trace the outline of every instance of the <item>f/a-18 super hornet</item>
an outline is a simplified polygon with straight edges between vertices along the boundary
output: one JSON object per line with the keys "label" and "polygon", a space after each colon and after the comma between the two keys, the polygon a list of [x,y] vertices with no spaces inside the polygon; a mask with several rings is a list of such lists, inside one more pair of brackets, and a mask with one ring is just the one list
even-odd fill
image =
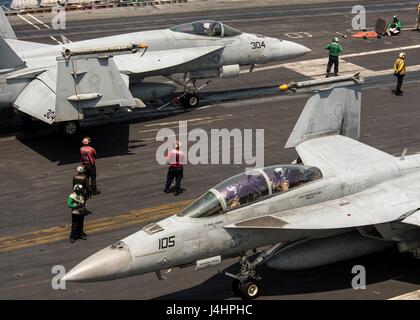
{"label": "f/a-18 super hornet", "polygon": [[[2,10],[0,16],[0,107],[13,107],[22,112],[49,124],[60,123],[67,134],[75,134],[79,121],[118,111],[144,106],[142,102],[170,95],[177,88],[172,84],[143,81],[146,77],[165,76],[183,85],[184,89],[181,100],[186,107],[196,107],[199,102],[196,83],[197,79],[238,77],[240,72],[240,66],[250,66],[250,70],[257,64],[263,64],[274,61],[295,58],[310,52],[308,48],[297,43],[259,35],[241,32],[219,21],[199,21],[178,25],[167,29],[131,33],[57,45],[50,45],[17,40],[15,35]],[[184,74],[183,80],[172,77],[175,74]]]}
{"label": "f/a-18 super hornet", "polygon": [[[218,184],[178,213],[161,221],[147,225],[137,232],[92,255],[77,265],[65,275],[64,280],[78,282],[107,280],[155,272],[161,277],[161,270],[196,264],[197,269],[218,264],[224,257],[239,256],[240,270],[237,274],[224,273],[233,278],[234,289],[246,298],[255,298],[261,292],[261,279],[255,270],[261,263],[278,270],[290,270],[312,268],[380,251],[395,245],[403,252],[411,251],[415,256],[420,257],[420,155],[415,155],[396,157],[357,141],[359,137],[361,97],[360,78],[343,77],[331,81],[336,81],[313,92],[286,143],[285,148],[294,148],[299,156],[292,164],[274,165],[249,171],[232,177]],[[302,83],[294,83],[295,88],[303,88]]]}

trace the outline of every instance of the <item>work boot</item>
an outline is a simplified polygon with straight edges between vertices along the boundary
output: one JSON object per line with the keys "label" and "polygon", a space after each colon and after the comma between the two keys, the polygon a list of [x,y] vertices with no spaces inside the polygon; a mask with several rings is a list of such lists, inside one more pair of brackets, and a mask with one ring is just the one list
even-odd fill
{"label": "work boot", "polygon": [[166,193],[170,193],[170,190],[168,189],[164,189],[165,194]]}
{"label": "work boot", "polygon": [[176,191],[175,191],[174,195],[177,196],[182,193],[180,192],[182,191],[178,190]]}
{"label": "work boot", "polygon": [[84,232],[79,238],[83,240],[87,240],[87,236]]}
{"label": "work boot", "polygon": [[92,190],[92,195],[97,195],[101,193],[101,191],[99,190],[94,190],[93,192]]}
{"label": "work boot", "polygon": [[399,91],[395,93],[397,96],[402,96],[403,94],[403,92],[401,91]]}
{"label": "work boot", "polygon": [[75,239],[71,238],[70,237],[70,242],[73,243],[75,242]]}

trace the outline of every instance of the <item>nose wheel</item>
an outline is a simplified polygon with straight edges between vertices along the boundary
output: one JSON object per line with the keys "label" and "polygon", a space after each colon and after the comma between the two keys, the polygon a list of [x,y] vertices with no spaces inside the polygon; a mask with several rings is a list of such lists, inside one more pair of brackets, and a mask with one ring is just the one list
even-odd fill
{"label": "nose wheel", "polygon": [[194,108],[198,106],[199,102],[199,98],[197,93],[186,93],[181,99],[181,101],[184,107],[187,108]]}
{"label": "nose wheel", "polygon": [[235,278],[232,282],[232,289],[235,294],[239,295],[242,299],[247,300],[251,300],[256,298],[260,295],[261,289],[262,287],[260,282],[256,279],[248,279],[247,281],[243,282]]}
{"label": "nose wheel", "polygon": [[167,78],[184,87],[183,94],[179,96],[172,99],[172,101],[165,104],[158,108],[159,111],[164,108],[168,105],[172,103],[176,104],[176,103],[180,102],[184,108],[194,108],[198,106],[200,102],[198,92],[205,87],[211,83],[211,80],[209,80],[205,83],[199,87],[196,86],[196,79],[187,79],[186,74],[183,81],[172,76],[166,76]]}

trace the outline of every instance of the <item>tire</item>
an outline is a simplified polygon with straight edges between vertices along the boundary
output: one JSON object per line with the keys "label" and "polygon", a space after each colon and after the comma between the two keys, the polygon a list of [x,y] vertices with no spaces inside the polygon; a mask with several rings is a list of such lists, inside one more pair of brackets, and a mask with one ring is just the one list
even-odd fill
{"label": "tire", "polygon": [[199,98],[197,94],[192,94],[188,93],[182,98],[182,102],[184,106],[184,107],[189,108],[194,108],[198,106],[199,104]]}
{"label": "tire", "polygon": [[256,298],[260,295],[261,289],[261,285],[259,281],[255,280],[249,280],[244,283],[240,288],[241,296],[244,300],[251,300]]}
{"label": "tire", "polygon": [[76,135],[79,131],[80,127],[79,123],[76,121],[70,121],[60,124],[60,131],[66,136],[72,136]]}

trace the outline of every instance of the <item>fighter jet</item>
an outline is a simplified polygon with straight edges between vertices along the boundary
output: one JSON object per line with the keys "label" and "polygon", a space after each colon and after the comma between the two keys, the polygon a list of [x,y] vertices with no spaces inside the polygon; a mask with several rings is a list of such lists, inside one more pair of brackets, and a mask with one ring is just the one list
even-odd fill
{"label": "fighter jet", "polygon": [[[224,273],[233,279],[233,289],[243,297],[249,299],[256,298],[261,292],[261,278],[255,269],[262,264],[278,270],[293,270],[317,267],[380,251],[396,244],[401,252],[409,251],[420,258],[420,154],[396,157],[357,141],[360,134],[361,78],[339,77],[338,81],[313,92],[287,141],[285,148],[295,148],[299,158],[292,164],[274,165],[236,175],[218,184],[178,213],[161,221],[147,225],[137,232],[99,251],[77,265],[66,274],[63,280],[76,282],[101,281],[155,272],[161,278],[161,270],[192,265],[198,269],[219,264],[224,257],[239,256],[240,267],[238,274]],[[298,83],[295,88],[304,87]]]}
{"label": "fighter jet", "polygon": [[[56,45],[49,45],[17,40],[15,35],[2,10],[0,16],[0,99],[0,107],[14,107],[20,111],[49,124],[60,123],[65,133],[69,135],[76,133],[80,121],[110,113],[126,108],[132,109],[140,105],[144,107],[142,102],[170,95],[177,87],[170,84],[143,81],[151,76],[165,76],[183,86],[181,101],[185,107],[196,107],[199,103],[197,80],[213,78],[227,78],[239,76],[241,66],[250,66],[250,72],[256,64],[263,64],[275,61],[296,58],[311,51],[306,47],[289,41],[242,32],[218,21],[209,20],[186,23],[162,30],[145,31]],[[113,54],[116,48],[136,48],[131,52],[116,55]],[[176,78],[173,74],[183,74],[183,79]],[[104,55],[109,59],[104,63]],[[64,86],[62,78],[67,78]],[[67,57],[64,62],[62,57]]]}

